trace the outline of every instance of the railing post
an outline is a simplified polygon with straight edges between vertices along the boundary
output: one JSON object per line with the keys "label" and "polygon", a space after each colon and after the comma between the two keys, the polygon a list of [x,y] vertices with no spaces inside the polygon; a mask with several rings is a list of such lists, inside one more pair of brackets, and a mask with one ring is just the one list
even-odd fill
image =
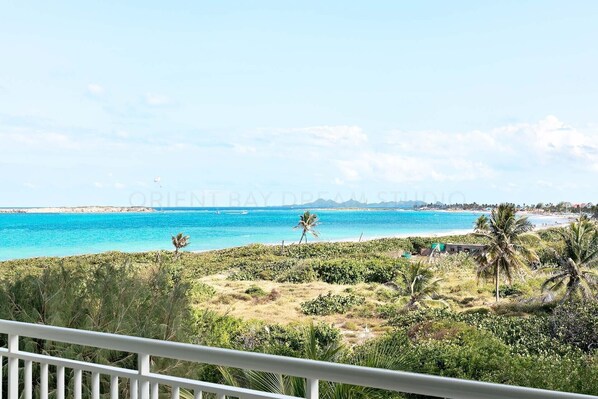
{"label": "railing post", "polygon": [[47,363],[42,363],[40,366],[40,399],[48,399],[48,381],[49,367]]}
{"label": "railing post", "polygon": [[32,380],[32,361],[30,360],[26,360],[25,362],[24,373],[24,396],[23,394],[24,399],[32,399],[33,397]]}
{"label": "railing post", "polygon": [[2,376],[3,366],[3,358],[4,357],[0,356],[0,398],[2,398],[3,375]]}
{"label": "railing post", "polygon": [[82,399],[82,380],[83,374],[82,370],[78,369],[74,370],[74,382],[73,393],[74,399]]}
{"label": "railing post", "polygon": [[306,379],[306,399],[318,399],[319,397],[319,380],[315,379]]}
{"label": "railing post", "polygon": [[8,399],[18,399],[19,396],[18,391],[19,383],[18,379],[19,365],[19,361],[16,355],[19,349],[19,335],[8,334],[8,350],[9,354],[8,361]]}
{"label": "railing post", "polygon": [[62,366],[57,366],[56,371],[56,398],[59,399],[64,399],[65,397],[65,368]]}
{"label": "railing post", "polygon": [[138,363],[139,385],[139,399],[150,399],[150,384],[149,379],[145,378],[150,372],[150,356],[146,354],[141,354],[141,352],[138,356]]}

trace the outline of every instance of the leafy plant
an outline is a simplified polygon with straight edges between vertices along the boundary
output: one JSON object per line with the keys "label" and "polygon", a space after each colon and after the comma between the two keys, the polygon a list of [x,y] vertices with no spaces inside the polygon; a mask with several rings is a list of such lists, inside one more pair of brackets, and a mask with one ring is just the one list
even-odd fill
{"label": "leafy plant", "polygon": [[[499,293],[500,297],[505,298],[505,297],[521,295],[522,291],[518,288],[514,286],[502,285],[499,288]],[[496,293],[494,289],[492,294],[496,295]]]}
{"label": "leafy plant", "polygon": [[477,275],[485,278],[490,276],[494,279],[495,287],[496,303],[500,298],[499,289],[501,272],[505,274],[510,284],[512,283],[512,276],[514,271],[524,267],[530,262],[539,260],[533,246],[537,239],[536,235],[531,232],[533,226],[526,217],[516,217],[516,210],[514,205],[505,203],[492,210],[489,224],[477,233],[480,236],[486,238],[489,242],[484,250],[474,255],[479,265]]}
{"label": "leafy plant", "polygon": [[348,295],[334,295],[330,292],[325,295],[321,294],[315,299],[301,303],[300,306],[303,313],[307,315],[328,315],[336,313],[343,313],[355,306],[364,303],[364,298],[350,294]]}
{"label": "leafy plant", "polygon": [[295,229],[301,229],[302,233],[301,237],[299,241],[299,245],[304,239],[307,244],[307,235],[308,233],[314,236],[314,237],[318,237],[318,233],[315,229],[319,223],[318,216],[309,212],[310,211],[305,211],[301,216],[300,214],[300,219],[298,223],[295,227]]}
{"label": "leafy plant", "polygon": [[251,286],[245,290],[245,294],[247,294],[254,297],[259,297],[264,296],[267,294],[266,293],[261,287],[254,285]]}
{"label": "leafy plant", "polygon": [[311,264],[307,263],[302,263],[294,267],[283,273],[278,277],[277,281],[282,282],[286,282],[298,284],[301,283],[308,283],[317,280],[318,276]]}
{"label": "leafy plant", "polygon": [[560,233],[565,244],[563,253],[558,259],[558,265],[554,267],[544,268],[552,272],[552,276],[547,279],[542,285],[542,290],[556,291],[564,286],[565,290],[562,301],[576,297],[584,299],[594,299],[594,293],[598,288],[598,272],[592,268],[598,263],[598,231],[594,223],[587,219],[581,218]]}
{"label": "leafy plant", "polygon": [[400,272],[400,279],[402,283],[404,293],[409,296],[409,300],[406,306],[409,309],[414,309],[420,306],[425,306],[425,300],[433,299],[433,296],[437,294],[439,287],[440,278],[435,278],[433,271],[421,262],[410,263],[409,266]]}
{"label": "leafy plant", "polygon": [[598,350],[598,303],[594,302],[590,302],[580,303],[570,302],[555,308],[553,314],[550,318],[552,334],[561,341],[578,347],[586,351]]}
{"label": "leafy plant", "polygon": [[172,243],[175,248],[175,258],[178,258],[179,252],[181,249],[187,247],[190,243],[190,237],[183,234],[184,233],[180,233],[175,236],[172,236]]}

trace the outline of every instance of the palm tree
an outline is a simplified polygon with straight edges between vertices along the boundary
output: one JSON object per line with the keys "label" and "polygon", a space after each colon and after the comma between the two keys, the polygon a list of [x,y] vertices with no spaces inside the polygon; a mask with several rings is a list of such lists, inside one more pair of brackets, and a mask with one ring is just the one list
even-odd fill
{"label": "palm tree", "polygon": [[408,309],[414,309],[421,305],[425,306],[423,301],[433,299],[432,297],[437,294],[439,287],[439,283],[442,279],[434,277],[433,271],[421,262],[410,263],[406,270],[400,271],[400,278],[404,286],[405,293],[410,297],[406,307]]}
{"label": "palm tree", "polygon": [[476,220],[474,224],[474,231],[477,232],[483,232],[488,231],[489,227],[489,222],[488,218],[484,215],[480,215]]}
{"label": "palm tree", "polygon": [[513,272],[524,267],[531,262],[537,261],[538,257],[533,248],[534,244],[538,241],[538,236],[532,232],[533,226],[527,217],[516,217],[516,210],[514,204],[504,203],[492,210],[489,223],[487,229],[476,232],[477,236],[486,238],[489,242],[484,250],[477,253],[475,257],[479,266],[477,272],[478,277],[493,277],[495,285],[496,303],[500,300],[499,288],[501,272],[505,274],[511,285]]}
{"label": "palm tree", "polygon": [[309,233],[316,237],[319,235],[317,231],[315,231],[315,227],[319,224],[318,216],[309,212],[310,211],[305,211],[303,215],[300,215],[300,219],[298,223],[294,228],[297,229],[302,228],[302,233],[299,244],[303,241],[304,237],[307,244],[307,233]]}
{"label": "palm tree", "polygon": [[[251,370],[234,369],[223,367],[217,368],[226,384],[238,387],[244,387],[257,390],[285,395],[301,397],[305,397],[305,379],[297,377],[267,372],[263,372]],[[318,341],[318,332],[313,323],[307,332],[306,339],[301,350],[301,357],[307,359],[331,362],[338,361],[344,354],[345,348],[342,343],[332,343],[325,347],[321,347]],[[323,386],[322,398],[331,397],[325,394],[327,386]]]}
{"label": "palm tree", "polygon": [[175,236],[172,236],[172,243],[175,248],[175,258],[177,258],[179,254],[179,250],[186,247],[190,244],[190,236],[186,236],[182,233],[180,233]]}
{"label": "palm tree", "polygon": [[581,217],[575,222],[571,223],[569,227],[561,233],[565,246],[564,252],[560,258],[556,267],[544,268],[551,271],[553,275],[543,283],[542,290],[555,291],[565,286],[566,290],[561,303],[578,295],[583,299],[590,299],[594,297],[593,291],[598,290],[598,272],[591,269],[598,264],[598,231],[595,224],[586,217]]}
{"label": "palm tree", "polygon": [[[372,341],[360,346],[350,353],[341,343],[333,343],[325,347],[320,346],[317,339],[317,330],[311,325],[300,355],[301,358],[321,361],[347,363],[361,366],[397,370],[412,368],[412,360],[405,354],[404,347],[409,345],[408,338],[401,336]],[[252,389],[296,397],[305,397],[306,391],[305,387],[306,381],[302,378],[265,372],[217,367],[223,380],[228,385]],[[377,389],[339,383],[327,382],[321,382],[319,386],[321,399],[373,398],[388,398],[388,393]],[[190,394],[187,398],[193,398]]]}

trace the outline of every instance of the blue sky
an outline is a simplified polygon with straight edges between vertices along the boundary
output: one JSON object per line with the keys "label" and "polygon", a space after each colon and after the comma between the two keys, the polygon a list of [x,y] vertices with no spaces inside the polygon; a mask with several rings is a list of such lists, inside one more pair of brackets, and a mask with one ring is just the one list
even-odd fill
{"label": "blue sky", "polygon": [[214,205],[269,205],[309,201],[318,197],[367,200],[420,199],[431,201],[598,202],[598,1],[310,2],[101,2],[5,2],[0,8],[0,178],[3,185],[0,206],[37,206],[94,204],[183,206]]}

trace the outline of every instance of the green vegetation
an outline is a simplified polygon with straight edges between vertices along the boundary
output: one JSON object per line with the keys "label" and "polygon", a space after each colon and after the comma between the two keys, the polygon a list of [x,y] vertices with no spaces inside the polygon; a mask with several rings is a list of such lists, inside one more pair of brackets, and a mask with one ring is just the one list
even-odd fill
{"label": "green vegetation", "polygon": [[487,231],[490,229],[489,220],[485,215],[480,215],[476,220],[474,224],[474,231],[478,233]]}
{"label": "green vegetation", "polygon": [[[442,241],[489,244],[489,271],[495,276],[494,264],[499,266],[501,277],[511,275],[513,282],[500,278],[501,284],[487,284],[475,277],[480,263],[467,254],[442,255],[431,258],[416,256],[422,248],[427,248],[439,238],[384,239],[359,243],[313,243],[285,247],[258,245],[201,253],[179,252],[175,258],[166,252],[126,254],[116,252],[61,258],[42,258],[0,262],[0,318],[125,334],[244,350],[418,372],[598,395],[598,316],[597,288],[588,277],[597,271],[596,255],[597,247],[595,224],[584,219],[565,229],[538,231],[538,238],[527,240],[527,228],[508,209],[488,222],[489,228],[476,235],[445,237]],[[305,392],[303,382],[289,377],[156,359],[153,370],[215,382],[225,382],[299,396]],[[133,367],[136,359],[129,354],[23,339],[23,349],[50,354],[65,353],[72,358]],[[335,384],[322,384],[321,389],[326,398],[404,398],[399,394]],[[491,229],[504,231],[509,238],[509,257],[494,255],[491,248],[504,248]],[[400,258],[405,250],[414,254],[413,261]],[[579,273],[565,273],[572,261]],[[108,389],[109,380],[102,380],[103,389]],[[537,258],[524,255],[536,251]],[[495,304],[497,293],[502,300]]]}
{"label": "green vegetation", "polygon": [[298,244],[300,244],[304,239],[307,244],[307,235],[308,233],[314,236],[314,237],[318,237],[318,234],[315,228],[319,223],[317,214],[313,214],[306,210],[303,215],[300,215],[300,219],[296,227],[294,228],[298,229],[302,229],[302,234]]}
{"label": "green vegetation", "polygon": [[415,262],[408,265],[405,269],[400,272],[401,280],[404,287],[405,294],[409,296],[409,300],[406,306],[409,309],[414,309],[425,305],[425,300],[433,300],[435,296],[438,296],[439,286],[440,279],[434,277],[434,273],[431,269],[427,267],[421,262]]}
{"label": "green vegetation", "polygon": [[190,243],[190,236],[186,236],[182,233],[180,233],[175,236],[172,236],[172,243],[175,248],[175,257],[178,257],[179,253],[179,251],[183,248],[187,247]]}
{"label": "green vegetation", "polygon": [[245,294],[247,294],[251,296],[258,297],[264,296],[267,294],[263,289],[258,286],[254,285],[252,285],[252,286],[245,290]]}
{"label": "green vegetation", "polygon": [[555,291],[564,286],[567,288],[563,297],[563,301],[573,298],[578,296],[585,300],[593,298],[598,284],[598,273],[594,267],[598,262],[598,232],[594,224],[587,218],[581,218],[576,222],[571,224],[562,234],[562,238],[564,242],[564,249],[562,255],[558,258],[558,266],[549,268],[553,275],[543,283],[542,288]]}
{"label": "green vegetation", "polygon": [[486,249],[475,256],[479,264],[477,275],[484,278],[492,275],[495,285],[496,302],[500,300],[499,289],[501,271],[505,274],[511,285],[514,271],[522,269],[539,258],[534,250],[536,235],[531,233],[533,226],[526,217],[517,217],[514,204],[501,204],[491,212],[490,222],[477,220],[476,227],[480,236],[487,238],[488,242]]}
{"label": "green vegetation", "polygon": [[304,314],[309,315],[329,315],[335,313],[344,313],[351,308],[364,302],[364,298],[353,295],[334,295],[330,292],[326,295],[320,295],[313,300],[301,303],[301,308]]}

